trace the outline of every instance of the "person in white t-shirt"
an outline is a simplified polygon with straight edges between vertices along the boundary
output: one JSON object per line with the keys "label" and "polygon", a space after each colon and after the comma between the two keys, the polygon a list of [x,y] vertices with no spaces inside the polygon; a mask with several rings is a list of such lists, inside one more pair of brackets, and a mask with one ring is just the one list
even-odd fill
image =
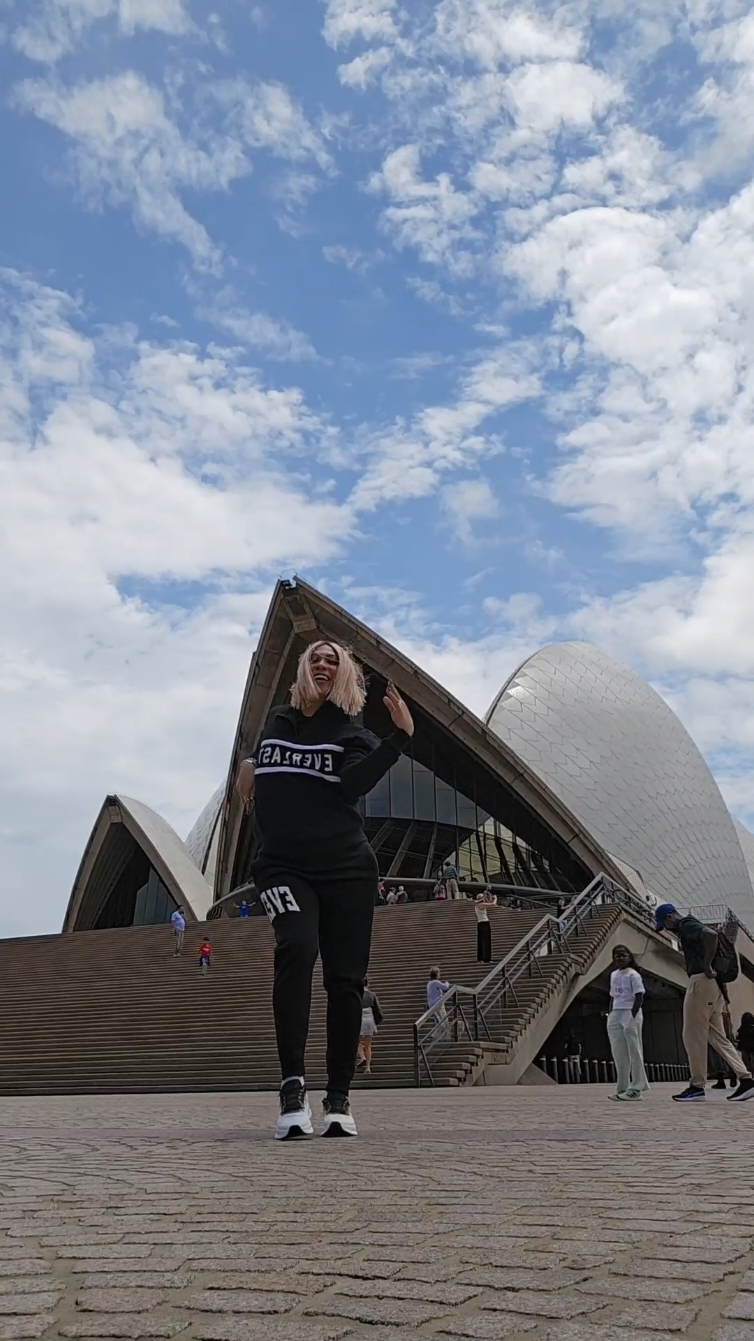
{"label": "person in white t-shirt", "polygon": [[625,946],[619,945],[613,949],[613,968],[610,979],[610,1010],[607,1023],[608,1036],[617,1074],[617,1091],[611,1098],[619,1100],[638,1100],[649,1087],[644,1066],[642,1037],[643,1019],[642,1008],[645,992],[644,984],[632,954]]}
{"label": "person in white t-shirt", "polygon": [[181,904],[173,913],[171,917],[171,922],[173,929],[175,946],[174,951],[174,955],[180,955],[182,952],[186,923],[185,912],[184,908]]}

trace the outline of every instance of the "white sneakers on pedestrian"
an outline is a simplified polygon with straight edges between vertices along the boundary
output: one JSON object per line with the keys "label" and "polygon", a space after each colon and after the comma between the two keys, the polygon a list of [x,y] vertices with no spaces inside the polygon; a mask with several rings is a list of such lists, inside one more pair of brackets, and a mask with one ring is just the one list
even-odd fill
{"label": "white sneakers on pedestrian", "polygon": [[350,1103],[347,1095],[325,1095],[323,1102],[324,1121],[321,1136],[326,1137],[354,1137],[358,1135],[357,1128],[350,1109]]}
{"label": "white sneakers on pedestrian", "polygon": [[275,1129],[275,1139],[280,1140],[308,1139],[314,1135],[311,1109],[303,1080],[296,1078],[286,1081],[282,1086],[280,1092],[280,1110]]}
{"label": "white sneakers on pedestrian", "polygon": [[[295,1140],[308,1139],[314,1135],[311,1109],[304,1082],[301,1078],[292,1078],[283,1083],[280,1092],[280,1110],[275,1129],[275,1140]],[[321,1132],[322,1137],[356,1137],[358,1133],[347,1095],[334,1094],[326,1095],[323,1101],[323,1124]]]}

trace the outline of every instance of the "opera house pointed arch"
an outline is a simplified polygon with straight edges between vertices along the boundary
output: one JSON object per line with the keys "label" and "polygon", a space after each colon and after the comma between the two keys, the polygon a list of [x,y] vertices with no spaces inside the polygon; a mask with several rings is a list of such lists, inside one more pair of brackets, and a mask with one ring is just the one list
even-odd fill
{"label": "opera house pointed arch", "polygon": [[62,931],[71,931],[166,922],[179,904],[183,905],[189,918],[197,921],[205,918],[212,902],[212,889],[191,857],[186,847],[170,824],[153,809],[134,799],[110,794],[105,800],[93,828],[75,880]]}
{"label": "opera house pointed arch", "polygon": [[270,709],[286,700],[300,654],[311,641],[329,638],[349,646],[364,667],[369,688],[363,723],[382,737],[390,732],[390,721],[382,703],[386,680],[394,682],[411,707],[417,729],[408,751],[364,803],[365,826],[384,873],[395,879],[430,878],[450,856],[465,879],[570,892],[582,887],[601,869],[618,880],[625,879],[616,864],[526,762],[517,757],[485,724],[396,648],[317,589],[299,580],[277,584],[247,679],[231,760],[221,821],[215,893],[221,899],[250,879],[255,848],[254,816],[245,816],[232,784],[241,761],[252,753]]}

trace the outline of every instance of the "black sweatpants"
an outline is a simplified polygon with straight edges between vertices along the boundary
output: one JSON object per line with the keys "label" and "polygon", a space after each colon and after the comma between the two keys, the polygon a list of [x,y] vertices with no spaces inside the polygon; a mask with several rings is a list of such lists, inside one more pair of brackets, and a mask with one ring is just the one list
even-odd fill
{"label": "black sweatpants", "polygon": [[478,962],[491,963],[491,923],[488,921],[481,921],[477,923],[477,958]]}
{"label": "black sweatpants", "polygon": [[276,937],[273,1007],[282,1079],[305,1074],[305,1053],[309,1024],[313,970],[319,952],[322,958],[323,980],[327,996],[327,1060],[328,1092],[348,1093],[354,1073],[361,1023],[363,989],[369,961],[373,915],[377,889],[377,872],[309,880],[277,870],[256,876],[260,900],[272,923]]}

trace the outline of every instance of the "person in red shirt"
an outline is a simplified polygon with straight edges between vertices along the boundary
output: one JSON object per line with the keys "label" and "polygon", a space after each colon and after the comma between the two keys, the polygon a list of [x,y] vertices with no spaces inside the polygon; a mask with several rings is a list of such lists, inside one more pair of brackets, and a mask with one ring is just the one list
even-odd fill
{"label": "person in red shirt", "polygon": [[211,964],[212,948],[208,938],[205,937],[200,947],[199,954],[199,966],[202,974],[206,974]]}

